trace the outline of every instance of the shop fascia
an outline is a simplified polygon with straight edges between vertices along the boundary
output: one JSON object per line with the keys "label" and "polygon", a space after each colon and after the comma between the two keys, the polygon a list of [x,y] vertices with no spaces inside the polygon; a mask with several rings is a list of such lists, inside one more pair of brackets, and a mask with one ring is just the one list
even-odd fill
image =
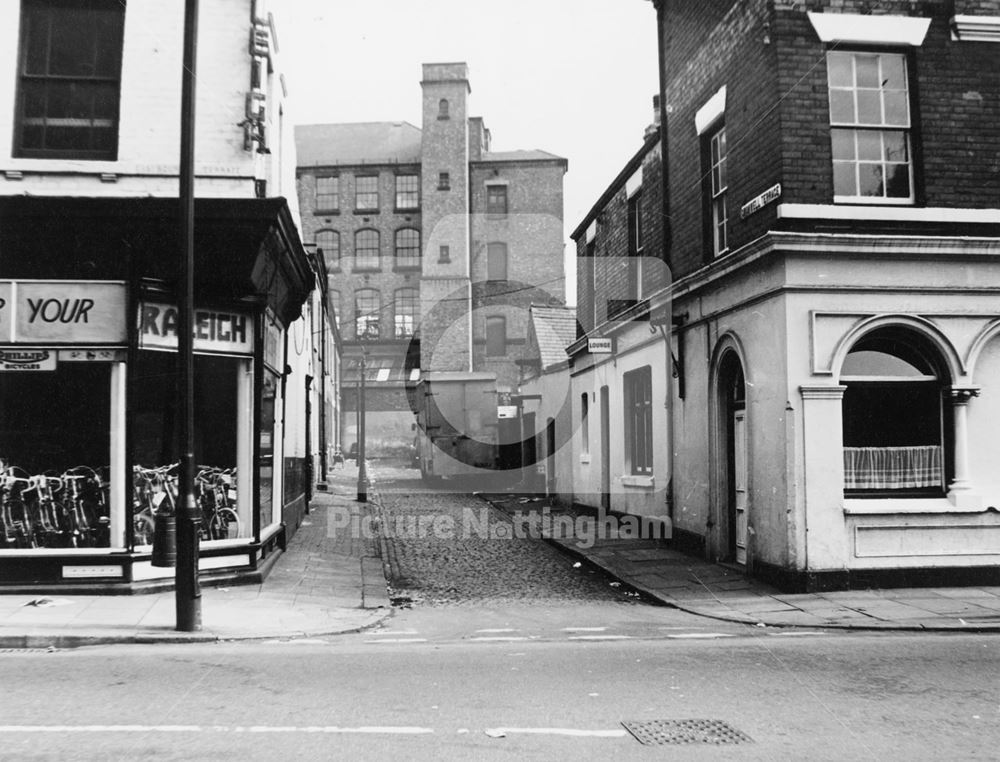
{"label": "shop fascia", "polygon": [[[0,495],[3,499],[0,551],[22,556],[27,550],[76,554],[112,550],[141,550],[151,538],[143,537],[128,495],[135,497],[135,482],[127,477],[126,428],[127,412],[126,361],[128,354],[128,287],[124,281],[0,280],[0,391],[6,403],[0,419]],[[196,309],[193,324],[195,354],[233,357],[250,371],[255,347],[253,314],[228,310]],[[80,376],[109,400],[111,411],[92,411],[94,420],[110,421],[105,434],[90,441],[54,433],[49,443],[44,432],[71,432],[75,422],[55,419],[45,400],[73,398]],[[138,305],[138,350],[177,351],[177,306],[146,300]],[[252,535],[252,501],[247,477],[232,507],[241,528],[221,528],[222,535],[203,539],[249,539]],[[237,415],[234,470],[249,474],[252,469],[252,416]],[[251,373],[240,373],[236,395],[244,408],[252,397]],[[89,400],[73,400],[64,407],[88,406]],[[62,452],[48,463],[41,451]],[[73,576],[73,567],[63,568],[61,577]],[[37,396],[41,388],[50,390],[51,397]],[[107,576],[126,576],[120,567]],[[70,458],[88,463],[70,467]]]}

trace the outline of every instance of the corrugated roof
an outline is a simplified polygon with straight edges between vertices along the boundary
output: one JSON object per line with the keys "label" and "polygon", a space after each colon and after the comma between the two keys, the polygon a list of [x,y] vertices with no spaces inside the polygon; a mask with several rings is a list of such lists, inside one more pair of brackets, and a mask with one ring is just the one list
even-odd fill
{"label": "corrugated roof", "polygon": [[531,161],[546,160],[567,161],[564,158],[540,149],[532,150],[520,150],[500,152],[483,152],[481,162],[500,162]]}
{"label": "corrugated roof", "polygon": [[577,321],[575,308],[567,307],[545,307],[532,305],[531,310],[531,317],[537,343],[538,343],[541,366],[543,370],[568,359],[566,349],[577,337]]}
{"label": "corrugated roof", "polygon": [[310,166],[394,163],[420,163],[422,130],[407,122],[364,122],[358,123],[300,125],[294,127],[298,166]]}

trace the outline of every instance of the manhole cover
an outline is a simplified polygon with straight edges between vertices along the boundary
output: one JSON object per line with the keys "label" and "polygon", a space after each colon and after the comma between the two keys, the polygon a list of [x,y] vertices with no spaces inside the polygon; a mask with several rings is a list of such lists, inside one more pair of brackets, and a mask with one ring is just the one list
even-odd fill
{"label": "manhole cover", "polygon": [[729,745],[753,742],[751,738],[720,720],[696,719],[674,720],[624,721],[620,723],[643,745],[675,745],[696,744]]}

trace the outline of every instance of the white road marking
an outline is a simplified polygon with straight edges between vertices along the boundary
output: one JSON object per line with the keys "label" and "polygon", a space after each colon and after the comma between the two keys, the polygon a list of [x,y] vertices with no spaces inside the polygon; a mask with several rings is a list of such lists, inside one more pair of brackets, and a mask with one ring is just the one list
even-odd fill
{"label": "white road marking", "polygon": [[82,725],[78,726],[66,725],[6,725],[0,727],[0,733],[58,733],[73,732],[96,733],[119,732],[125,733],[140,732],[200,732],[206,728],[195,725]]}
{"label": "white road marking", "polygon": [[518,630],[511,628],[492,628],[488,629],[480,629],[474,631],[477,633],[504,633],[515,632]]}
{"label": "white road marking", "polygon": [[686,633],[682,634],[667,635],[668,639],[704,639],[723,638],[734,637],[734,634],[722,633]]}
{"label": "white road marking", "polygon": [[561,630],[567,632],[601,632],[606,631],[607,627],[566,627]]}
{"label": "white road marking", "polygon": [[382,638],[384,639],[372,640],[366,640],[365,643],[397,643],[395,644],[404,643],[410,643],[427,642],[427,638]]}
{"label": "white road marking", "polygon": [[569,728],[519,728],[499,727],[485,729],[485,733],[494,737],[501,737],[508,734],[561,735],[565,736],[618,738],[628,736],[627,730],[585,730]]}
{"label": "white road marking", "polygon": [[821,636],[827,634],[823,632],[811,631],[788,631],[786,632],[769,632],[768,635],[778,637],[778,636],[785,637],[808,636]]}
{"label": "white road marking", "polygon": [[216,732],[257,733],[347,733],[370,734],[431,734],[435,732],[432,728],[413,726],[367,726],[351,727],[329,726],[208,726],[186,725],[9,725],[0,727],[0,733],[83,733],[190,732],[194,733],[208,731]]}
{"label": "white road marking", "polygon": [[488,642],[501,642],[524,641],[529,640],[529,638],[525,636],[482,636],[470,638],[470,641]]}
{"label": "white road marking", "polygon": [[631,636],[623,635],[615,635],[610,634],[606,635],[584,635],[570,636],[568,640],[590,640],[594,641],[601,640],[612,640],[631,639]]}

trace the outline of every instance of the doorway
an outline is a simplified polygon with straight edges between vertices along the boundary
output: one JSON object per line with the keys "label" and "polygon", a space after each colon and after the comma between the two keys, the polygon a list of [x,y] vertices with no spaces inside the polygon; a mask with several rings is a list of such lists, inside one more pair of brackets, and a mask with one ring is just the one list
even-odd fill
{"label": "doorway", "polygon": [[611,503],[610,438],[610,409],[609,386],[602,386],[600,390],[600,428],[601,486],[601,506],[606,511],[610,511]]}
{"label": "doorway", "polygon": [[718,494],[721,499],[720,534],[717,544],[719,560],[735,562],[740,565],[747,565],[748,530],[749,526],[748,454],[748,432],[746,402],[746,385],[742,364],[735,351],[727,351],[720,362],[718,376],[720,438],[722,446],[717,451],[725,456],[719,464],[722,484]]}

